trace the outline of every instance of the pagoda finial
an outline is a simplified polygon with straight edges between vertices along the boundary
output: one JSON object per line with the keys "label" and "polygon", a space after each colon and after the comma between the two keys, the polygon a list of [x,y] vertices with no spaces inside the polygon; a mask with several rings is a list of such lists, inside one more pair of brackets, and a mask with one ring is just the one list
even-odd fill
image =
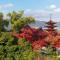
{"label": "pagoda finial", "polygon": [[50,14],[50,21],[52,18],[52,14]]}

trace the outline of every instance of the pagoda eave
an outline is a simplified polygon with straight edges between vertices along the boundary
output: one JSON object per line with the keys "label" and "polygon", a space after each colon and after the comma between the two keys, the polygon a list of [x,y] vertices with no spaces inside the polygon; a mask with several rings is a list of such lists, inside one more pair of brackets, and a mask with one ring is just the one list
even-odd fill
{"label": "pagoda eave", "polygon": [[57,24],[54,22],[46,22],[46,24]]}
{"label": "pagoda eave", "polygon": [[49,29],[45,29],[48,31],[57,31],[55,30],[51,29],[53,30]]}
{"label": "pagoda eave", "polygon": [[58,26],[48,26],[50,25],[44,27],[53,28]]}

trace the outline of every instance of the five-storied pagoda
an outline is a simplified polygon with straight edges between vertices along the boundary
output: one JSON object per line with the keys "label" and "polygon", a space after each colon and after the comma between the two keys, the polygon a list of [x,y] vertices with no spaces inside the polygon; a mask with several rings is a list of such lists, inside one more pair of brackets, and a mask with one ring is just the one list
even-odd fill
{"label": "five-storied pagoda", "polygon": [[58,27],[54,24],[57,24],[51,20],[51,16],[50,19],[47,23],[46,21],[46,26],[44,27],[48,28],[46,30],[50,33],[52,34],[50,35],[56,35],[56,31],[55,27]]}

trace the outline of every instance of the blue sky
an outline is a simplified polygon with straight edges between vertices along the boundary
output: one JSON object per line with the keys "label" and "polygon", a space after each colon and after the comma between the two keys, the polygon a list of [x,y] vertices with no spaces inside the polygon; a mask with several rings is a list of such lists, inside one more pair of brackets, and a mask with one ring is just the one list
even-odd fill
{"label": "blue sky", "polygon": [[52,14],[53,16],[52,20],[53,19],[57,21],[60,21],[60,0],[0,0],[0,12],[4,12],[5,13],[10,12],[14,10],[15,11],[24,10],[25,15],[30,15],[34,17],[38,20],[48,20],[49,19],[49,15]]}

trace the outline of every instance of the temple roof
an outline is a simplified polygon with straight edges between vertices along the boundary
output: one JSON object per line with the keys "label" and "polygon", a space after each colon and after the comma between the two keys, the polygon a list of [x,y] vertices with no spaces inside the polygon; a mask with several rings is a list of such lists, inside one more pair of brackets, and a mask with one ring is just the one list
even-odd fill
{"label": "temple roof", "polygon": [[46,21],[46,24],[57,24],[51,20],[50,19],[47,23]]}
{"label": "temple roof", "polygon": [[45,29],[48,31],[55,31],[57,29]]}
{"label": "temple roof", "polygon": [[44,27],[53,28],[58,26],[51,26],[49,25]]}

